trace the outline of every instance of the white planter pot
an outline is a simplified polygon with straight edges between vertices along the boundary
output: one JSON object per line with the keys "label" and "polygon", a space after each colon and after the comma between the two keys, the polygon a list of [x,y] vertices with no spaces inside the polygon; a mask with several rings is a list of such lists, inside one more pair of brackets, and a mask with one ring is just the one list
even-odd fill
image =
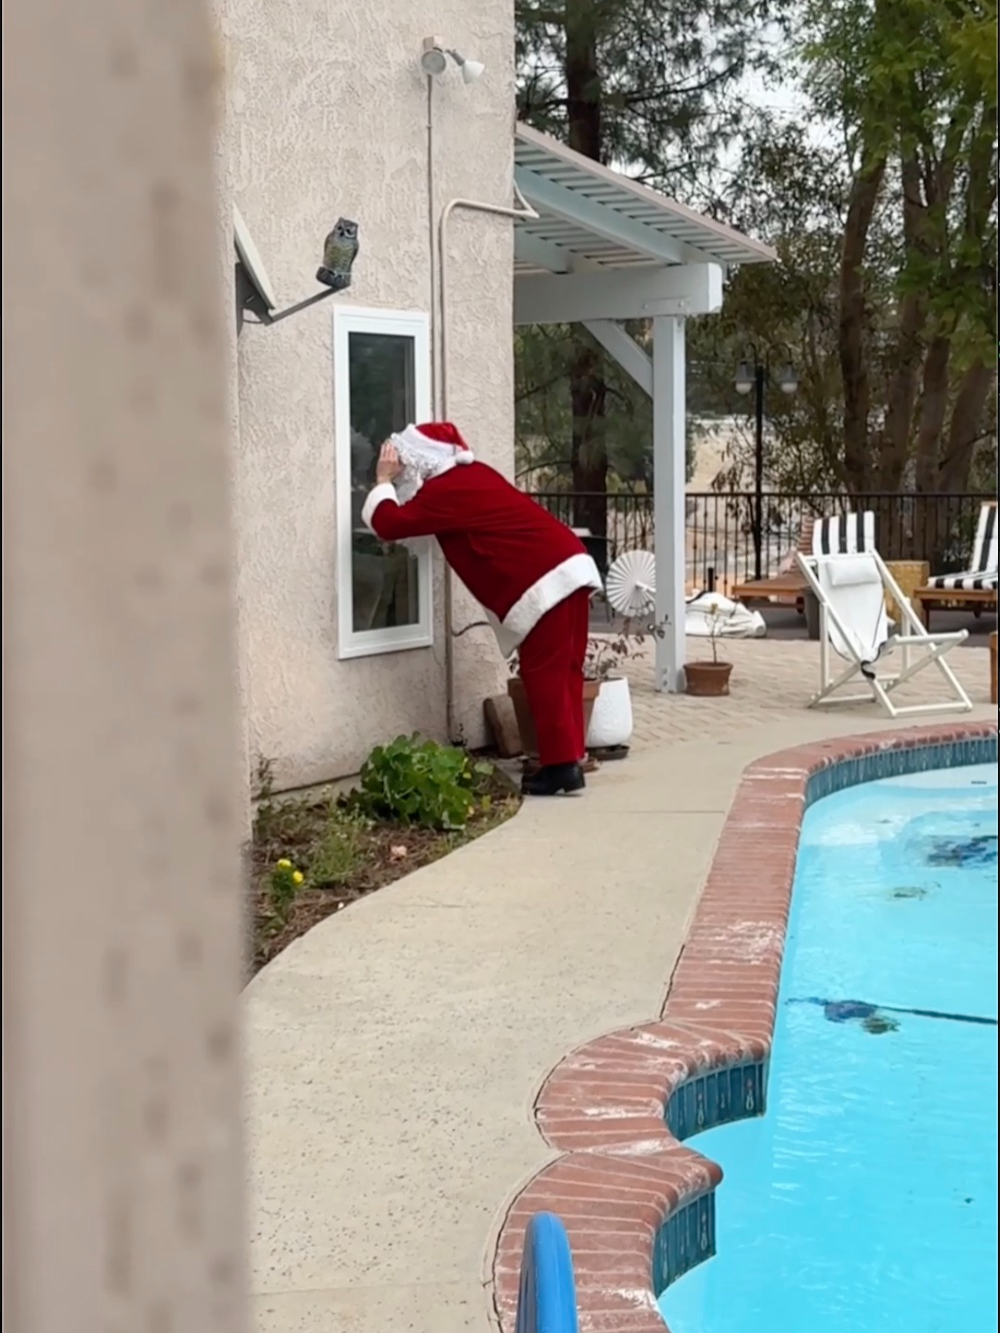
{"label": "white planter pot", "polygon": [[633,729],[633,717],[629,681],[625,678],[604,680],[595,702],[586,740],[588,748],[603,749],[628,745]]}

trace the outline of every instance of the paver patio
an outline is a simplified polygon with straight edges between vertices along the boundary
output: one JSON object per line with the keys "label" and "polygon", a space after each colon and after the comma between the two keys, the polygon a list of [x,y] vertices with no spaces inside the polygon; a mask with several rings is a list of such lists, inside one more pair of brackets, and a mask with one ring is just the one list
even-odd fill
{"label": "paver patio", "polygon": [[[735,662],[732,696],[718,701],[656,696],[641,662],[633,679],[636,732],[629,760],[604,766],[581,799],[531,802],[503,828],[328,919],[277,959],[247,988],[246,1011],[251,1258],[256,1326],[262,1333],[381,1333],[387,1328],[435,1333],[482,1332],[490,1327],[489,1265],[497,1226],[513,1194],[552,1156],[532,1122],[533,1097],[546,1074],[570,1049],[602,1033],[655,1016],[740,774],[752,759],[793,744],[892,725],[872,705],[816,714],[803,708],[818,674],[816,644],[763,641],[726,644],[725,655]],[[952,655],[951,662],[976,704],[972,718],[997,717],[988,702],[988,651],[977,646]]]}

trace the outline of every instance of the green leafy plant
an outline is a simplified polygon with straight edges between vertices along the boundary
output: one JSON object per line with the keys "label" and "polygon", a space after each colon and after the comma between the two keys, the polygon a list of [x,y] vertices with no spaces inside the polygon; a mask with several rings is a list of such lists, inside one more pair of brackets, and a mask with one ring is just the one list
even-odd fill
{"label": "green leafy plant", "polygon": [[473,762],[463,750],[414,736],[399,736],[389,744],[374,749],[361,770],[359,790],[354,794],[353,803],[361,812],[379,818],[436,829],[463,829],[472,816],[488,807],[488,799],[481,789],[493,771],[490,764]]}

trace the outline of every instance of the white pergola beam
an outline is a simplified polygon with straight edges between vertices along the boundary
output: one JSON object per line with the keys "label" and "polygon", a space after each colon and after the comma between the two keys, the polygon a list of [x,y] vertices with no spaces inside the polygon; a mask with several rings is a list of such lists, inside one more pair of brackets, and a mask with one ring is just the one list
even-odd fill
{"label": "white pergola beam", "polygon": [[531,234],[520,227],[516,227],[514,234],[515,261],[532,264],[556,274],[570,273],[573,267],[573,256],[569,251],[542,238]]}
{"label": "white pergola beam", "polygon": [[674,694],[684,690],[686,583],[686,389],[685,318],[679,317],[656,317],[653,323],[653,457],[656,617],[664,632],[655,642],[655,690]]}
{"label": "white pergola beam", "polygon": [[580,192],[558,184],[524,167],[515,167],[515,180],[522,193],[537,211],[576,225],[603,240],[665,263],[704,263],[710,256],[684,242],[675,239],[655,227],[633,219],[615,209]]}
{"label": "white pergola beam", "polygon": [[636,383],[643,390],[651,397],[653,393],[653,372],[651,358],[618,323],[607,319],[582,321],[591,334]]}
{"label": "white pergola beam", "polygon": [[582,322],[605,319],[621,320],[649,318],[661,315],[693,316],[713,313],[722,307],[722,267],[709,262],[661,268],[617,269],[605,272],[558,275],[525,275],[514,278],[514,325]]}

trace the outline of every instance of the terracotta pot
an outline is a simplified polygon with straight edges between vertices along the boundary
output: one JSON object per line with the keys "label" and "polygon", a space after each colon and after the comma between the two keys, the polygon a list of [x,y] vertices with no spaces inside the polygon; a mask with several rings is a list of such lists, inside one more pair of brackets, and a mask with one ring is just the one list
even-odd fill
{"label": "terracotta pot", "polygon": [[[538,745],[534,721],[521,677],[517,676],[508,679],[507,692],[513,704],[523,751],[530,758],[538,758]],[[589,728],[594,706],[600,687],[600,681],[584,680],[584,725],[585,735]]]}
{"label": "terracotta pot", "polygon": [[686,694],[698,697],[718,697],[730,695],[729,682],[733,664],[726,662],[696,661],[685,664]]}

